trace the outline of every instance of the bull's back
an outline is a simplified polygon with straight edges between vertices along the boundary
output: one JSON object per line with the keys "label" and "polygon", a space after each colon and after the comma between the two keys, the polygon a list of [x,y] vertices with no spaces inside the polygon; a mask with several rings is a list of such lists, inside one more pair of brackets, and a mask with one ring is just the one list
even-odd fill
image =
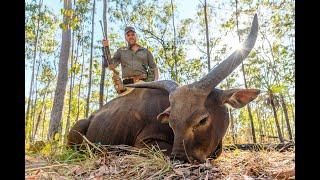
{"label": "bull's back", "polygon": [[135,139],[139,133],[146,125],[156,121],[156,116],[163,111],[169,106],[168,93],[164,91],[156,89],[134,89],[132,92],[124,96],[115,99],[106,104],[100,111],[96,113],[94,117],[91,121],[87,131],[86,136],[89,140],[96,143],[116,145],[117,144],[122,144],[133,145]]}

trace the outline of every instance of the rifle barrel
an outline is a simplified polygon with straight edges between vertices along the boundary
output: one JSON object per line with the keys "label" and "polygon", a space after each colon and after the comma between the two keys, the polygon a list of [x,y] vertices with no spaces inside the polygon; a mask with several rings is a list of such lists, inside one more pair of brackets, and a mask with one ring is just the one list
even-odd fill
{"label": "rifle barrel", "polygon": [[104,38],[105,40],[106,38],[106,36],[102,23],[101,19],[100,22],[99,20],[100,24]]}

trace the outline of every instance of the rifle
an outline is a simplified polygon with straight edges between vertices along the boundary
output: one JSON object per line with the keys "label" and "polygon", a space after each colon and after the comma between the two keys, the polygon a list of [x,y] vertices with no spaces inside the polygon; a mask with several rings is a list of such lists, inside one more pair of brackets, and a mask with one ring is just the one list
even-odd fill
{"label": "rifle", "polygon": [[[119,94],[125,91],[126,90],[123,84],[119,75],[119,73],[115,68],[114,66],[109,67],[110,63],[109,63],[111,59],[110,51],[109,47],[102,47],[104,59],[105,59],[104,64],[104,65],[107,69],[108,66],[109,68],[112,72],[112,77],[115,87],[116,90],[118,94]],[[103,34],[104,39],[107,39],[107,35],[105,33],[101,20],[99,21],[100,23]]]}

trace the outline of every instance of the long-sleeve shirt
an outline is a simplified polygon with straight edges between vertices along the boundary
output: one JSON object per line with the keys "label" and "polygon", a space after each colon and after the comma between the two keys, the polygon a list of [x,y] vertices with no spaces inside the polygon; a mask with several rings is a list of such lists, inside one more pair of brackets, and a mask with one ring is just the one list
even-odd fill
{"label": "long-sleeve shirt", "polygon": [[148,68],[153,69],[157,68],[157,67],[154,61],[154,57],[153,56],[149,50],[143,47],[139,47],[139,48],[136,52],[132,51],[129,47],[124,47],[118,49],[110,61],[116,66],[120,64],[121,64],[122,76],[124,78],[130,77],[143,74],[147,74],[147,69],[146,71],[145,67],[150,67]]}

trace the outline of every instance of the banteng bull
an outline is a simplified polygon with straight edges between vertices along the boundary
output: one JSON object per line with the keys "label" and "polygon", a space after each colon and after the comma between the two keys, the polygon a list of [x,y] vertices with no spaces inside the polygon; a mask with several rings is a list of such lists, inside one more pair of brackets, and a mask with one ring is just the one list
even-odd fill
{"label": "banteng bull", "polygon": [[258,26],[257,14],[255,15],[253,21],[250,34],[244,43],[243,48],[234,52],[225,60],[213,69],[203,78],[191,84],[180,86],[175,81],[165,80],[137,84],[127,85],[135,88],[131,93],[114,99],[107,103],[103,108],[92,115],[87,119],[78,121],[71,130],[68,137],[68,145],[82,143],[82,138],[76,131],[80,132],[89,140],[96,143],[116,145],[121,144],[129,145],[140,148],[153,145],[157,145],[162,149],[166,150],[166,154],[170,155],[181,160],[187,160],[191,162],[203,162],[209,157],[215,158],[220,155],[222,148],[222,141],[229,124],[227,110],[224,104],[228,104],[235,108],[241,108],[256,98],[260,91],[255,89],[238,89],[222,90],[214,88],[224,79],[246,58],[253,47],[257,38]]}

